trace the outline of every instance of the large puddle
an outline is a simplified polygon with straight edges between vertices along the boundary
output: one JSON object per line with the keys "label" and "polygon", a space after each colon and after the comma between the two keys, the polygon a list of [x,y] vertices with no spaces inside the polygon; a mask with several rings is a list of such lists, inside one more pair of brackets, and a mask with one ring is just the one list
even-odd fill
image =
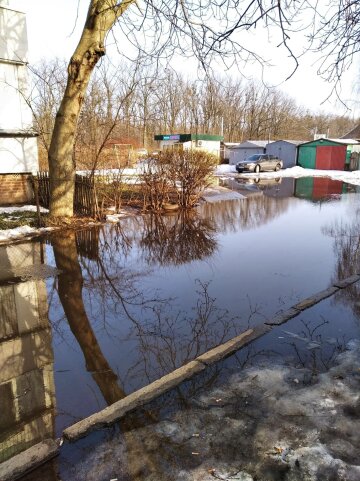
{"label": "large puddle", "polygon": [[[119,224],[55,235],[46,239],[1,248],[0,371],[1,415],[0,462],[47,437],[58,436],[66,427],[169,372],[249,327],[263,322],[302,299],[331,285],[334,281],[359,272],[360,195],[353,186],[330,180],[317,179],[281,179],[265,182],[224,179],[226,185],[248,197],[243,200],[204,204],[190,214],[174,214],[160,218],[145,216],[123,219]],[[359,285],[354,284],[273,331],[255,344],[202,376],[191,386],[185,386],[181,396],[169,395],[170,412],[155,402],[156,422],[163,437],[168,439],[190,397],[196,409],[211,398],[237,397],[230,388],[236,379],[236,391],[249,385],[247,369],[269,368],[269,379],[281,379],[275,398],[285,391],[289,380],[292,387],[317,385],[328,370],[334,367],[351,339],[359,339],[360,322]],[[134,479],[127,473],[101,473],[93,478],[70,469],[89,448],[86,443],[55,462],[64,479]],[[198,447],[193,447],[189,460],[176,463],[184,473],[201,465],[212,457],[206,453],[199,462]],[[229,476],[236,466],[227,466],[225,457],[218,467],[205,464],[223,479],[248,479]],[[255,370],[250,376],[258,376],[260,385],[252,394],[248,388],[249,403],[258,403],[265,388],[263,377]],[[211,428],[204,442],[208,453],[211,439],[221,421],[206,410]],[[145,475],[138,479],[207,479],[178,474],[175,478]],[[200,431],[195,420],[200,414],[196,410],[188,414],[192,431]],[[89,438],[88,443],[113,443],[101,434]],[[105,463],[113,447],[100,452],[97,464]],[[119,456],[129,449],[128,457],[139,455],[122,442]],[[183,430],[175,445],[183,444],[182,436],[194,436]],[[176,416],[163,426],[164,416]],[[266,423],[262,427],[263,431],[275,429]],[[123,424],[121,428],[125,433],[133,428]],[[250,416],[258,418],[262,411],[256,410]],[[226,443],[234,442],[229,434]]]}

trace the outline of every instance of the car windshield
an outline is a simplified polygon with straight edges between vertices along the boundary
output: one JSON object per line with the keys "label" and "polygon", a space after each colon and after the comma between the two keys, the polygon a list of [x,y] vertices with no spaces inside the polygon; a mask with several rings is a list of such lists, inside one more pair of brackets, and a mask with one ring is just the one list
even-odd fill
{"label": "car windshield", "polygon": [[261,154],[255,154],[251,156],[246,159],[246,161],[256,161],[260,159],[261,158]]}

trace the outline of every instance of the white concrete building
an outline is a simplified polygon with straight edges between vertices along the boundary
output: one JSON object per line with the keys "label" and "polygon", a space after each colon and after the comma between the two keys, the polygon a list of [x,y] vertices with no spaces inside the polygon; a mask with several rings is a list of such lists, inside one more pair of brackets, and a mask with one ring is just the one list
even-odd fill
{"label": "white concrete building", "polygon": [[[32,114],[31,110],[27,103],[28,89],[27,66],[27,35],[25,14],[12,9],[5,1],[0,0],[0,131],[0,202],[6,203],[6,192],[12,191],[12,195],[8,200],[12,202],[26,202],[30,192],[24,180],[29,173],[38,170],[38,158],[36,134],[33,129]],[[11,189],[6,185],[10,176]],[[14,184],[18,180],[18,190]]]}
{"label": "white concrete building", "polygon": [[223,136],[203,134],[164,134],[159,135],[155,135],[154,140],[159,141],[161,150],[170,149],[168,148],[174,149],[185,150],[192,149],[205,151],[218,157],[220,157],[220,146]]}

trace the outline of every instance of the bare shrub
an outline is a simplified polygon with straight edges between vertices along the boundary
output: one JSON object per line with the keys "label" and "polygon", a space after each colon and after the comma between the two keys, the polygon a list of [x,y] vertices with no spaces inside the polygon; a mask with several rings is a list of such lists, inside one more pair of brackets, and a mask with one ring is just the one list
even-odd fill
{"label": "bare shrub", "polygon": [[171,189],[170,173],[168,167],[157,159],[149,159],[144,163],[139,176],[142,184],[141,186],[143,194],[143,205],[144,209],[159,212],[163,207],[165,202],[168,202]]}
{"label": "bare shrub", "polygon": [[215,167],[218,163],[218,159],[213,155],[201,150],[188,149],[180,152],[176,151],[169,151],[162,153],[158,161],[168,167],[168,171],[169,179],[177,195],[177,202],[181,208],[191,208],[198,202],[203,192],[211,183],[211,177]]}

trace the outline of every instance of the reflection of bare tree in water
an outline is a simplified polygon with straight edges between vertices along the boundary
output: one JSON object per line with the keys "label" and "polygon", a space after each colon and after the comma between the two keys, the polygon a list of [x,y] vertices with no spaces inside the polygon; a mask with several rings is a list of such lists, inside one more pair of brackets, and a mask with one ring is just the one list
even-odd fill
{"label": "reflection of bare tree in water", "polygon": [[144,218],[144,227],[140,245],[144,253],[145,259],[149,264],[156,263],[163,265],[179,265],[196,260],[200,260],[210,256],[215,252],[217,245],[213,223],[206,218],[202,218],[197,215],[196,211],[187,211],[183,210],[176,215],[166,216],[149,215]]}
{"label": "reflection of bare tree in water", "polygon": [[251,229],[265,224],[287,211],[292,201],[292,198],[281,198],[281,199],[269,197],[264,195],[261,195],[229,202],[205,203],[198,208],[200,215],[207,219],[212,224],[214,229],[223,233]]}
{"label": "reflection of bare tree in water", "polygon": [[[350,224],[336,222],[328,226],[325,226],[322,230],[324,234],[329,236],[334,239],[333,249],[336,257],[336,269],[332,281],[342,280],[359,272],[360,264],[360,209],[354,210],[354,221]],[[348,304],[351,306],[356,316],[360,318],[360,283],[356,282],[345,289],[342,289],[335,295],[336,299]]]}
{"label": "reflection of bare tree in water", "polygon": [[300,320],[301,325],[297,328],[296,333],[283,330],[288,340],[286,343],[290,345],[294,351],[297,368],[301,367],[305,369],[303,383],[309,384],[317,380],[318,375],[322,372],[327,371],[333,366],[339,353],[345,351],[346,342],[344,338],[328,338],[326,327],[330,322],[320,315],[320,320],[316,322],[314,318],[309,321]]}
{"label": "reflection of bare tree in water", "polygon": [[197,281],[197,301],[190,314],[178,309],[168,302],[160,304],[147,310],[147,314],[141,323],[134,324],[133,332],[139,341],[139,362],[128,371],[131,376],[145,376],[149,381],[162,376],[182,365],[192,360],[201,354],[227,340],[247,328],[239,323],[239,319],[231,316],[228,310],[222,309],[216,305],[215,299],[209,295],[209,285]]}
{"label": "reflection of bare tree in water", "polygon": [[[118,385],[116,376],[102,352],[88,318],[85,308],[82,295],[83,283],[83,278],[77,255],[75,233],[72,232],[65,236],[56,236],[53,241],[53,247],[56,264],[61,273],[58,280],[58,287],[59,297],[71,329],[80,346],[84,356],[87,370],[91,373],[105,400],[109,405],[126,396],[122,388]],[[123,430],[128,452],[128,468],[133,480],[142,480],[147,472],[156,472],[158,469],[151,457],[147,456],[144,449],[143,440],[131,432],[134,427],[138,425],[138,420],[133,416],[119,423]],[[138,458],[141,452],[143,457]]]}
{"label": "reflection of bare tree in water", "polygon": [[117,385],[117,377],[111,368],[103,354],[93,331],[86,312],[82,296],[83,282],[82,272],[79,263],[77,254],[75,232],[71,232],[65,236],[59,235],[53,238],[53,247],[56,265],[61,272],[58,278],[58,291],[60,300],[70,327],[81,348],[84,355],[87,369],[92,375],[95,381],[98,385],[107,403],[110,404],[124,396],[124,391]]}
{"label": "reflection of bare tree in water", "polygon": [[[133,318],[134,328],[140,339],[140,351],[144,358],[142,369],[146,372],[151,362],[155,362],[158,377],[193,358],[208,347],[223,341],[233,327],[233,319],[229,319],[227,311],[218,309],[215,305],[215,300],[208,295],[208,286],[200,284],[199,299],[196,305],[194,319],[182,318],[180,311],[173,319],[167,310],[168,306],[164,302],[151,309],[148,305],[146,309],[153,314],[153,320],[140,323]],[[61,272],[58,279],[58,287],[59,297],[71,329],[80,346],[84,356],[87,367],[108,405],[126,396],[124,391],[118,384],[116,375],[111,368],[99,345],[87,315],[83,299],[83,277],[77,254],[75,234],[72,232],[65,236],[57,236],[53,240],[54,255],[57,267]],[[126,444],[127,460],[127,469],[131,480],[155,479],[160,480],[168,479],[168,473],[163,471],[162,459],[172,462],[171,453],[175,446],[162,445],[160,435],[156,454],[146,443],[146,439],[142,439],[142,426],[154,421],[154,413],[164,408],[161,402],[157,408],[153,402],[153,412],[138,412],[128,416],[119,423]],[[181,387],[177,388],[177,398],[184,400],[205,384],[211,385],[218,373],[213,370],[208,376],[204,376],[200,382],[189,383],[185,394]],[[182,333],[181,328],[184,323],[191,323],[191,329]],[[105,279],[111,284],[112,275],[102,270]],[[90,468],[101,473],[103,466],[94,466]],[[114,292],[118,290],[118,286],[112,285]]]}

